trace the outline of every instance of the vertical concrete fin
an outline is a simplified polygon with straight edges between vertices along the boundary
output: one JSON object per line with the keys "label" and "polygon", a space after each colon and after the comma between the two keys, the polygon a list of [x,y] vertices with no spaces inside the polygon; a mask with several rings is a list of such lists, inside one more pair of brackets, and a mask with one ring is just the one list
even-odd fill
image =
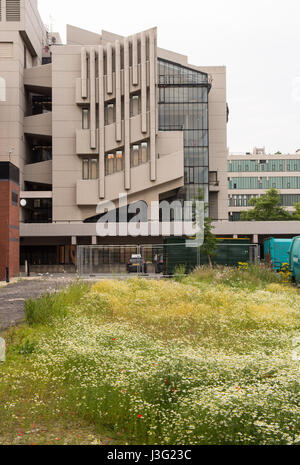
{"label": "vertical concrete fin", "polygon": [[87,80],[87,55],[86,48],[84,47],[82,47],[81,52],[81,78],[82,88],[81,90],[82,98],[85,99],[88,97]]}
{"label": "vertical concrete fin", "polygon": [[157,60],[156,57],[156,32],[154,29],[149,32],[149,44],[150,78],[150,151],[151,173],[151,181],[156,181],[157,174],[156,149],[156,135],[157,113],[156,83],[157,81],[156,74],[157,76],[156,67]]}
{"label": "vertical concrete fin", "polygon": [[99,174],[99,198],[104,200],[105,196],[105,121],[104,110],[105,106],[104,85],[104,51],[103,46],[98,46],[98,57],[99,95],[99,105],[98,109],[99,115]]}
{"label": "vertical concrete fin", "polygon": [[112,44],[110,43],[108,43],[107,48],[107,92],[108,94],[112,94],[113,92],[113,77],[112,58]]}
{"label": "vertical concrete fin", "polygon": [[145,133],[147,132],[147,65],[146,42],[146,33],[142,31],[141,38],[141,96],[142,118],[142,132]]}
{"label": "vertical concrete fin", "polygon": [[116,141],[119,142],[122,140],[122,125],[121,118],[122,114],[121,109],[121,50],[120,41],[116,41],[115,46],[115,57],[116,61],[115,65],[116,87]]}
{"label": "vertical concrete fin", "polygon": [[90,52],[90,137],[91,135],[90,145],[92,149],[96,149],[96,68],[96,64],[95,49],[91,47]]}
{"label": "vertical concrete fin", "polygon": [[130,145],[130,79],[129,46],[129,39],[124,39],[124,94],[124,123],[125,133],[124,137],[125,141],[124,145],[125,161],[125,189],[130,191],[131,187],[131,176]]}
{"label": "vertical concrete fin", "polygon": [[138,85],[138,44],[137,35],[134,35],[132,41],[132,64],[133,68],[132,75],[132,83],[134,86]]}

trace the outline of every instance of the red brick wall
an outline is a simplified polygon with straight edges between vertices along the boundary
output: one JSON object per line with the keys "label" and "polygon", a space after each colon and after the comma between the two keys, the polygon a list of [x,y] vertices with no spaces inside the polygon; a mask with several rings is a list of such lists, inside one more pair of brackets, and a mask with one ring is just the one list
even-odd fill
{"label": "red brick wall", "polygon": [[[19,275],[20,251],[20,242],[19,219],[20,212],[19,201],[20,189],[15,183],[8,181],[0,181],[0,281],[5,280],[5,271],[7,266],[9,269],[10,278]],[[18,200],[17,205],[13,204],[12,199],[12,193],[14,190],[18,195]]]}

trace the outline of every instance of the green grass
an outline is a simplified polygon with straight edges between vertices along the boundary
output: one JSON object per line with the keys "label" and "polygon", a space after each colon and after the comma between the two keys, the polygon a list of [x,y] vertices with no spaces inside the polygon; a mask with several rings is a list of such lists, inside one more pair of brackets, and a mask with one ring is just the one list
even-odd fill
{"label": "green grass", "polygon": [[0,443],[131,444],[299,444],[299,366],[292,358],[293,340],[299,333],[300,298],[297,289],[282,283],[280,277],[267,270],[252,267],[247,271],[202,268],[180,281],[151,281],[136,279],[125,281],[104,281],[91,286],[79,283],[60,293],[26,304],[27,325],[5,333],[8,347],[7,362],[0,367]]}

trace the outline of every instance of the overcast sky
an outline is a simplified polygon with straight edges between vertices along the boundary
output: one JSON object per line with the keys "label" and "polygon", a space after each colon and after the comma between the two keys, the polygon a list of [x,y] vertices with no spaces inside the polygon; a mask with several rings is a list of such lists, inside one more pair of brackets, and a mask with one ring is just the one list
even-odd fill
{"label": "overcast sky", "polygon": [[53,31],[60,32],[64,42],[66,23],[96,32],[103,29],[126,36],[154,26],[158,26],[158,42],[160,47],[188,55],[190,63],[196,65],[227,65],[227,97],[230,110],[230,121],[228,127],[228,145],[231,152],[249,152],[255,146],[266,147],[267,152],[273,153],[277,151],[293,153],[300,147],[300,0],[135,0],[134,0],[38,0],[40,13],[45,24],[53,23]]}

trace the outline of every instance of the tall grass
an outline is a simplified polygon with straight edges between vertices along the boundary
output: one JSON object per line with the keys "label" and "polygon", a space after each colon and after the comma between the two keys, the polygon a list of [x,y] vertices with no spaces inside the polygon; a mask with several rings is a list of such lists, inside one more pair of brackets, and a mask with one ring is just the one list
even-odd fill
{"label": "tall grass", "polygon": [[273,283],[276,284],[280,284],[284,282],[282,275],[276,273],[264,266],[258,265],[249,265],[246,269],[240,270],[235,268],[217,267],[213,269],[206,266],[202,266],[196,269],[191,275],[190,279],[201,282],[213,282],[225,285],[231,287],[237,287],[243,289],[253,289],[264,288],[268,285]]}
{"label": "tall grass", "polygon": [[89,289],[89,285],[83,283],[71,284],[68,288],[67,288],[55,294],[51,294],[49,293],[42,297],[36,300],[30,299],[25,302],[25,316],[26,320],[29,325],[45,325],[49,323],[53,323],[57,318],[63,318],[67,316],[70,309],[78,304]]}
{"label": "tall grass", "polygon": [[[210,270],[201,268],[181,282],[133,279],[128,281],[103,281],[89,287],[79,283],[63,292],[30,304],[27,317],[32,327],[17,329],[9,342],[8,360],[2,386],[8,400],[0,405],[0,414],[13,419],[21,406],[15,393],[26,392],[32,403],[29,414],[39,416],[48,405],[64,419],[73,414],[94,426],[98,432],[107,431],[114,440],[129,444],[292,444],[299,442],[299,421],[297,407],[299,390],[297,365],[292,361],[293,339],[299,332],[300,298],[296,289],[283,284],[268,272],[251,269],[243,272],[232,270]],[[14,386],[19,379],[18,391],[9,391],[8,386]]]}

